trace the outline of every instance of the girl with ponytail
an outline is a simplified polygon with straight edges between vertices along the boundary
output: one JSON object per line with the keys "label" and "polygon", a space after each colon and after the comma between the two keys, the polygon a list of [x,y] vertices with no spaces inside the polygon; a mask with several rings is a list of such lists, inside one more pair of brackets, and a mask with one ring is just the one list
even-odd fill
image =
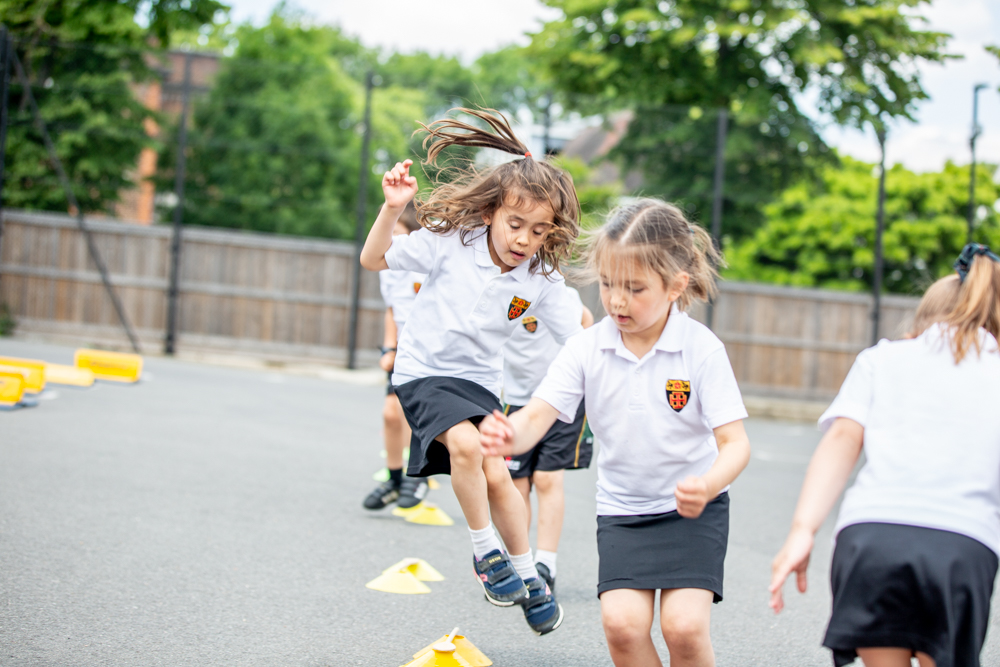
{"label": "girl with ponytail", "polygon": [[[579,299],[566,285],[559,270],[579,232],[579,204],[570,174],[542,160],[535,160],[501,115],[493,111],[458,109],[482,122],[487,129],[450,118],[424,126],[428,164],[451,146],[485,147],[515,155],[516,160],[481,170],[469,165],[452,183],[439,185],[415,206],[422,229],[405,236],[392,236],[392,229],[407,203],[417,194],[417,182],[409,172],[411,160],[396,164],[382,179],[385,202],[361,253],[361,265],[370,270],[407,270],[426,274],[398,343],[392,381],[412,433],[407,475],[418,477],[448,472],[472,536],[475,573],[488,601],[498,606],[520,605],[532,630],[542,635],[559,627],[564,614],[545,582],[539,578],[529,549],[526,508],[502,457],[482,456],[476,424],[499,407],[503,373],[502,349],[525,314],[542,321],[560,344],[581,330],[585,312]],[[509,554],[494,533],[491,516]]]}
{"label": "girl with ponytail", "polygon": [[831,568],[833,607],[823,644],[832,650],[835,666],[850,665],[858,655],[867,666],[908,667],[914,655],[922,667],[978,666],[989,621],[990,605],[1000,552],[1000,401],[1000,258],[983,245],[967,244],[955,265],[958,274],[940,279],[925,295],[910,339],[883,342],[860,353],[834,402],[819,420],[826,432],[809,465],[788,539],[772,564],[771,605],[776,612],[783,608],[782,585],[794,571],[800,592],[806,592],[806,573],[815,533],[830,512],[864,450],[865,463],[842,501],[835,530],[836,542]]}
{"label": "girl with ponytail", "polygon": [[716,292],[716,267],[721,260],[707,232],[687,221],[679,208],[655,199],[641,199],[612,211],[607,222],[587,240],[587,272],[597,281],[607,318],[574,338],[562,349],[526,407],[508,416],[497,411],[480,426],[484,455],[518,455],[532,448],[558,419],[570,423],[584,399],[591,428],[599,443],[597,493],[599,569],[598,593],[607,641],[615,666],[646,667],[662,664],[649,634],[655,614],[656,590],[660,590],[660,626],[674,667],[714,665],[710,631],[711,607],[723,597],[723,565],[728,543],[729,486],[748,463],[751,449],[741,420],[748,417],[723,343],[707,328],[684,313],[693,302],[709,300]]}

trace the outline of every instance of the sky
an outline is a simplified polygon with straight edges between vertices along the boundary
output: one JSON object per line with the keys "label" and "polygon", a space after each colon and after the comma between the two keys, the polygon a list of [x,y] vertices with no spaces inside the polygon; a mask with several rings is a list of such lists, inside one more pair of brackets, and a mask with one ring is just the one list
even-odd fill
{"label": "sky", "polygon": [[[1000,3],[996,0],[935,0],[930,6],[924,5],[921,12],[928,20],[927,28],[953,34],[947,52],[965,56],[942,65],[926,64],[921,67],[924,89],[931,97],[917,105],[916,124],[905,120],[890,127],[887,144],[888,164],[900,162],[914,171],[937,171],[949,160],[966,165],[970,160],[969,142],[972,120],[972,88],[977,82],[990,85],[979,93],[979,125],[983,128],[977,143],[977,161],[1000,164],[1000,60],[984,51],[983,44],[1000,44]],[[485,0],[381,0],[374,2],[335,0],[296,0],[291,3],[320,22],[339,25],[346,33],[357,36],[367,46],[407,52],[417,50],[455,55],[468,63],[483,53],[511,43],[527,43],[526,33],[536,30],[544,21],[560,15],[537,0],[505,0],[502,4]],[[830,125],[823,128],[824,139],[845,154],[877,163],[880,152],[874,134]],[[234,21],[265,22],[275,4],[275,0],[228,0]]]}

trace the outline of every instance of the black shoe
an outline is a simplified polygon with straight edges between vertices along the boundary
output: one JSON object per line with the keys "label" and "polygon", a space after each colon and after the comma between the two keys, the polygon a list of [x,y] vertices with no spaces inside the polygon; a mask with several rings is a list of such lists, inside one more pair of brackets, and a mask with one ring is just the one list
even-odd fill
{"label": "black shoe", "polygon": [[548,633],[559,627],[563,620],[563,609],[556,601],[549,587],[540,577],[524,581],[530,595],[521,602],[526,621],[533,631],[540,636]]}
{"label": "black shoe", "polygon": [[396,484],[391,480],[382,483],[367,496],[363,501],[363,505],[366,509],[373,510],[382,509],[394,502],[400,497],[400,486]]}
{"label": "black shoe", "polygon": [[399,495],[397,504],[399,508],[406,509],[414,507],[420,504],[426,496],[429,488],[427,480],[423,478],[404,476],[401,484],[399,488]]}
{"label": "black shoe", "polygon": [[537,571],[539,575],[549,587],[550,591],[554,594],[555,584],[555,577],[551,576],[549,568],[545,564],[536,562],[535,565]]}
{"label": "black shoe", "polygon": [[474,568],[477,576],[483,588],[486,599],[492,604],[502,607],[508,607],[527,599],[528,591],[520,577],[512,565],[507,554],[499,550],[492,550],[479,561],[474,557]]}

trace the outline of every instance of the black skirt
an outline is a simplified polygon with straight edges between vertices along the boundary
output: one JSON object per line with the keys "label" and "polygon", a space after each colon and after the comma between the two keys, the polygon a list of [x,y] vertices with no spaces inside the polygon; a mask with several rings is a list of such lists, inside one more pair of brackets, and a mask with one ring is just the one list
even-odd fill
{"label": "black skirt", "polygon": [[415,477],[424,477],[437,474],[450,474],[450,457],[446,447],[435,439],[452,427],[467,419],[477,425],[485,416],[502,407],[498,399],[492,392],[473,382],[462,379],[443,377],[429,377],[411,381],[394,387],[406,418],[412,430],[407,475]]}
{"label": "black skirt", "polygon": [[706,505],[700,517],[693,519],[683,518],[675,511],[662,514],[623,516],[598,516],[597,536],[599,556],[598,597],[607,590],[620,589],[648,590],[694,588],[709,590],[714,594],[713,601],[717,603],[723,599],[724,562],[728,543],[729,519],[729,495],[725,492]]}
{"label": "black skirt", "polygon": [[[553,471],[588,468],[591,461],[593,450],[593,435],[588,431],[584,401],[581,401],[573,423],[567,423],[558,419],[536,446],[523,454],[507,458],[507,465],[513,479],[529,477],[536,471]],[[512,414],[525,406],[506,405],[505,414]]]}
{"label": "black skirt", "polygon": [[977,540],[952,532],[897,524],[863,523],[846,527],[838,534],[831,569],[833,608],[831,618],[823,644],[833,651],[834,664],[839,667],[853,663],[858,647],[897,647],[925,653],[932,657],[938,667],[978,667],[989,620],[990,600],[998,565],[997,555]]}

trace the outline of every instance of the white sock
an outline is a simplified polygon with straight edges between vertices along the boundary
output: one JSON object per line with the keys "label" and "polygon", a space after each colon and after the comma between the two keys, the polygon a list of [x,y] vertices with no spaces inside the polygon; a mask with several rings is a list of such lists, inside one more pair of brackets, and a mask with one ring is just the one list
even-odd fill
{"label": "white sock", "polygon": [[485,555],[494,550],[502,550],[502,546],[494,531],[492,524],[488,524],[485,528],[478,530],[469,529],[473,544],[474,555],[477,560],[481,560]]}
{"label": "white sock", "polygon": [[551,576],[555,579],[556,573],[556,566],[557,552],[548,551],[539,549],[536,552],[534,561],[537,563],[544,564],[549,570]]}
{"label": "white sock", "polygon": [[520,555],[516,555],[510,554],[509,557],[512,565],[523,581],[539,577],[532,558],[530,549],[527,553]]}

